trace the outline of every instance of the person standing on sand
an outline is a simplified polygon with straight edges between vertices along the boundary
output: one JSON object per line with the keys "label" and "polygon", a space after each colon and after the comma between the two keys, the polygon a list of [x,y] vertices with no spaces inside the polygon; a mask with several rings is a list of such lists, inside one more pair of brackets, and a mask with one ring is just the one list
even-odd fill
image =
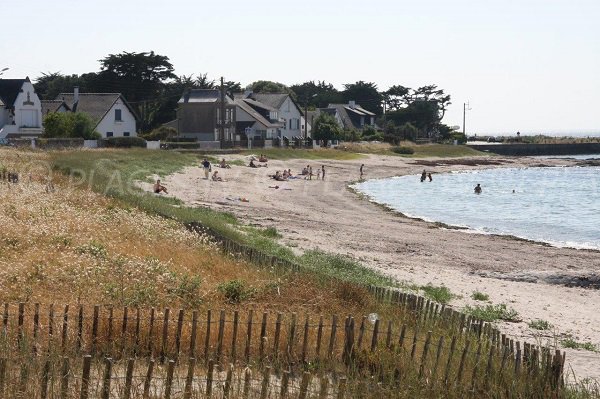
{"label": "person standing on sand", "polygon": [[360,177],[362,180],[363,176],[363,172],[364,164],[361,164],[360,169]]}
{"label": "person standing on sand", "polygon": [[432,177],[431,173],[428,173],[427,176],[430,182],[432,181]]}
{"label": "person standing on sand", "polygon": [[479,183],[478,183],[474,189],[474,193],[477,194],[481,194],[482,192],[482,188]]}
{"label": "person standing on sand", "polygon": [[321,170],[322,174],[321,172],[322,176],[322,180],[325,180],[325,167],[323,164]]}
{"label": "person standing on sand", "polygon": [[311,166],[309,164],[308,168],[309,176],[309,180],[312,180],[313,172],[313,170]]}
{"label": "person standing on sand", "polygon": [[318,168],[317,171],[317,180],[320,180],[321,174],[321,169]]}
{"label": "person standing on sand", "polygon": [[209,161],[205,158],[204,159],[202,163],[202,164],[205,176],[205,179],[208,180],[209,178],[209,174],[211,170],[211,165]]}

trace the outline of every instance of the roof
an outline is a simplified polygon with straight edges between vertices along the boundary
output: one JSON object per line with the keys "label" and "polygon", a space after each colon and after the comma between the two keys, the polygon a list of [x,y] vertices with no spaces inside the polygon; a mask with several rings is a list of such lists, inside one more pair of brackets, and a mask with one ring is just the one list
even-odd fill
{"label": "roof", "polygon": [[62,100],[75,112],[82,112],[87,114],[94,120],[99,123],[110,110],[115,103],[120,99],[127,107],[137,120],[138,118],[135,111],[120,93],[79,93],[79,99],[76,105],[74,102],[74,93],[62,93],[57,96],[57,100]]}
{"label": "roof", "polygon": [[[193,89],[184,93],[178,102],[181,103],[212,103],[219,102],[221,97],[221,92],[217,89]],[[226,103],[233,103],[230,97],[226,95]]]}
{"label": "roof", "polygon": [[29,77],[24,79],[0,79],[0,99],[6,106],[11,107],[13,106],[19,93],[21,92],[22,87],[25,82],[29,82]]}
{"label": "roof", "polygon": [[249,97],[255,100],[279,110],[288,97],[296,107],[300,113],[300,114],[304,114],[302,109],[292,97],[287,93],[252,93]]}
{"label": "roof", "polygon": [[250,105],[253,106],[264,109],[271,112],[276,112],[279,110],[271,106],[255,100],[250,98],[246,98],[242,100],[244,101]]}
{"label": "roof", "polygon": [[276,128],[282,125],[278,123],[273,123],[265,118],[247,103],[248,100],[240,99],[235,99],[234,104],[239,107],[247,113],[258,122],[268,128]]}
{"label": "roof", "polygon": [[329,104],[328,107],[330,109],[335,109],[340,117],[342,121],[344,128],[349,128],[362,129],[363,127],[354,123],[349,113],[353,113],[360,116],[375,116],[375,114],[371,112],[366,110],[358,105],[352,107],[348,104]]}
{"label": "roof", "polygon": [[70,108],[66,102],[62,100],[41,100],[41,103],[42,115],[45,115],[50,112],[57,112],[60,108],[61,106],[65,106],[66,110],[70,110]]}

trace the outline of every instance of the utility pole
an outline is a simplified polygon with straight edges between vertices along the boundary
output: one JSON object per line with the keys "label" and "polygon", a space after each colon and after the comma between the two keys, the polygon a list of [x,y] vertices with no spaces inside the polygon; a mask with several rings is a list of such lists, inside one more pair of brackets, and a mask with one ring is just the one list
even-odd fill
{"label": "utility pole", "polygon": [[463,103],[463,135],[466,135],[466,111],[471,109],[469,106],[469,102],[465,102],[467,103]]}
{"label": "utility pole", "polygon": [[225,78],[221,77],[220,82],[220,92],[221,102],[220,111],[221,109],[220,116],[220,135],[221,147],[225,138],[225,98],[224,79]]}
{"label": "utility pole", "polygon": [[305,141],[308,137],[307,128],[308,120],[307,116],[308,104],[308,100],[305,101],[304,114],[305,121],[304,128],[304,139]]}

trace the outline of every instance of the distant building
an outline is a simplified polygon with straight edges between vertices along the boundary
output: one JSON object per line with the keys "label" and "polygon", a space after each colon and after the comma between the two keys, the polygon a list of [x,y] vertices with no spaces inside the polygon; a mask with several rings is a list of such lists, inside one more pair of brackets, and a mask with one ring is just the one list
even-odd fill
{"label": "distant building", "polygon": [[37,137],[42,134],[42,118],[41,103],[29,78],[22,79],[0,79],[0,138]]}
{"label": "distant building", "polygon": [[217,147],[221,141],[233,141],[235,133],[235,117],[236,107],[233,99],[225,94],[225,112],[224,137],[220,137],[221,119],[221,94],[219,90],[215,89],[193,89],[186,92],[181,98],[178,103],[177,120],[167,124],[168,126],[175,127],[181,137],[190,138],[196,138],[198,141],[210,143]]}
{"label": "distant building", "polygon": [[304,133],[303,128],[303,113],[300,107],[288,93],[254,93],[250,91],[243,94],[243,98],[247,100],[252,100],[265,106],[267,106],[271,109],[277,111],[277,122],[282,123],[277,133],[277,137],[291,139],[295,137],[303,137]]}
{"label": "distant building", "polygon": [[138,117],[133,108],[120,93],[79,93],[79,89],[76,87],[73,93],[63,93],[59,94],[56,100],[64,102],[64,106],[58,105],[56,112],[68,111],[73,112],[81,112],[87,114],[96,124],[95,129],[103,138],[114,137],[132,137],[137,136],[137,129],[136,125]]}
{"label": "distant building", "polygon": [[278,133],[283,127],[283,123],[278,120],[278,111],[271,107],[250,99],[236,98],[234,102],[236,106],[236,140],[258,139],[269,140],[278,137]]}
{"label": "distant building", "polygon": [[349,104],[329,104],[327,109],[335,109],[341,123],[341,128],[346,129],[363,130],[366,126],[376,127],[375,120],[376,114],[366,110],[359,105],[354,101],[349,101]]}

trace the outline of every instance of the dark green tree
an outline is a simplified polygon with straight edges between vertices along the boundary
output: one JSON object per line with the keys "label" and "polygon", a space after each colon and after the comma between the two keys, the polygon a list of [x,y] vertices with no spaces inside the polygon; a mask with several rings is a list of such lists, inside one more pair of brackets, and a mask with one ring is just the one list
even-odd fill
{"label": "dark green tree", "polygon": [[359,82],[344,85],[345,90],[342,92],[345,102],[354,101],[365,109],[378,115],[383,113],[383,105],[384,96],[379,92],[376,84],[371,82],[357,81]]}
{"label": "dark green tree", "polygon": [[100,138],[100,134],[95,131],[95,124],[89,116],[83,113],[61,112],[63,113],[53,112],[45,116],[43,121],[44,133],[42,137],[47,138],[72,138],[95,139]]}
{"label": "dark green tree", "polygon": [[303,107],[306,103],[309,108],[324,108],[333,103],[341,103],[345,101],[341,93],[333,85],[320,80],[316,83],[312,81],[302,83],[290,86],[290,88],[297,96],[298,100]]}
{"label": "dark green tree", "polygon": [[281,83],[271,81],[259,80],[261,81],[256,81],[250,84],[246,88],[247,90],[251,90],[256,93],[286,93],[291,95],[295,100],[297,99],[296,94],[290,88],[285,85]]}
{"label": "dark green tree", "polygon": [[327,145],[328,141],[333,140],[339,139],[341,134],[341,129],[337,122],[333,116],[326,113],[321,113],[316,119],[314,123],[312,134],[312,138],[316,140],[320,140],[324,141],[324,144]]}

